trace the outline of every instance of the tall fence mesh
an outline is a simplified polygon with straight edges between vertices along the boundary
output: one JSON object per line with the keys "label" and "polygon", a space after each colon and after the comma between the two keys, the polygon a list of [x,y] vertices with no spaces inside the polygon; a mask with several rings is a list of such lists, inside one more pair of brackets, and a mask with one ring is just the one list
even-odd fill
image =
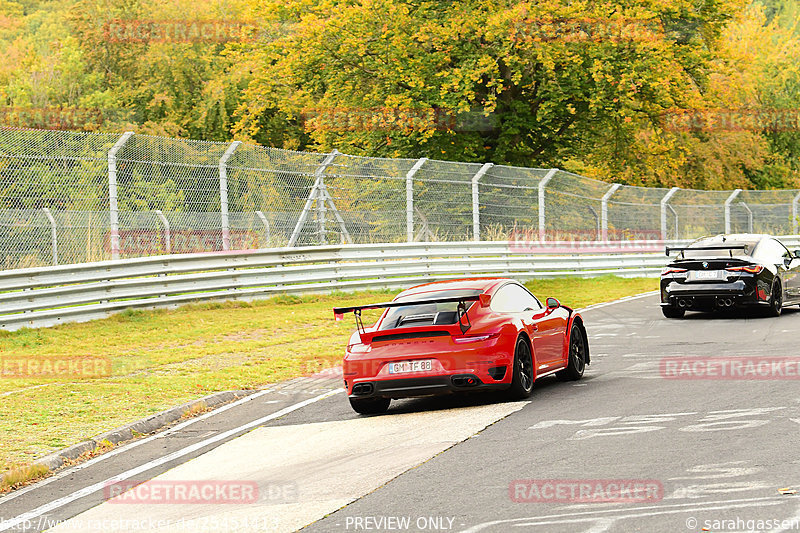
{"label": "tall fence mesh", "polygon": [[292,151],[247,144],[183,140],[135,134],[73,132],[0,128],[0,269],[11,269],[167,254],[347,243],[489,240],[575,241],[687,239],[726,231],[789,234],[798,233],[798,190],[705,191],[621,186],[554,169],[410,159],[388,159]]}

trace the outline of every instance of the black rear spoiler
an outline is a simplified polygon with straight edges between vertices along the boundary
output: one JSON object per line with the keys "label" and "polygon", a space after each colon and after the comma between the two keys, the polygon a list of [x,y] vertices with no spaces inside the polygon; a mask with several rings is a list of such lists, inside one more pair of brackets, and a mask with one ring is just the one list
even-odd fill
{"label": "black rear spoiler", "polygon": [[451,303],[455,302],[459,303],[458,310],[458,321],[463,333],[467,331],[471,326],[468,316],[466,325],[462,321],[466,314],[466,302],[477,301],[482,299],[483,294],[477,294],[479,295],[454,297],[425,299],[423,300],[398,301],[370,304],[362,306],[344,307],[337,307],[333,308],[334,316],[337,321],[342,320],[345,313],[354,313],[359,334],[365,332],[361,318],[361,311],[364,310],[401,307],[416,305],[420,305],[442,303]]}
{"label": "black rear spoiler", "polygon": [[693,247],[671,247],[667,246],[665,250],[666,256],[670,256],[670,252],[675,251],[683,252],[687,250],[732,250],[737,249],[746,250],[748,246],[746,245],[719,245],[715,246]]}

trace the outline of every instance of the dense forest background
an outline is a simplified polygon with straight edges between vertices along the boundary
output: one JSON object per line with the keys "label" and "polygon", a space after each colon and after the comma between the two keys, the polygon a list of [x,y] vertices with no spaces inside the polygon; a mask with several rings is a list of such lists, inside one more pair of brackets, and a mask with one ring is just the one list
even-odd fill
{"label": "dense forest background", "polygon": [[49,0],[0,0],[0,125],[145,133],[214,141],[240,140],[295,150],[339,151],[355,155],[406,157],[559,168],[609,181],[638,185],[708,189],[800,187],[800,3],[795,0],[359,0]]}

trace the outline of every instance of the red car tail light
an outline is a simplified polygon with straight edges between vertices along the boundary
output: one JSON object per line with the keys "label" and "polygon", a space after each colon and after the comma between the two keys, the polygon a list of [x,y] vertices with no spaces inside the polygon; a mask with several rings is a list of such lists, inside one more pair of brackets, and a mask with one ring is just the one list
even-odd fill
{"label": "red car tail light", "polygon": [[454,343],[464,343],[484,341],[489,340],[498,336],[499,336],[499,333],[490,333],[488,334],[471,335],[453,336],[452,338]]}
{"label": "red car tail light", "polygon": [[661,275],[662,276],[663,276],[676,273],[683,273],[687,272],[687,269],[677,268],[671,267],[667,267],[662,270]]}
{"label": "red car tail light", "polygon": [[764,267],[760,265],[752,265],[750,266],[746,266],[732,267],[726,268],[726,271],[737,272],[760,273]]}

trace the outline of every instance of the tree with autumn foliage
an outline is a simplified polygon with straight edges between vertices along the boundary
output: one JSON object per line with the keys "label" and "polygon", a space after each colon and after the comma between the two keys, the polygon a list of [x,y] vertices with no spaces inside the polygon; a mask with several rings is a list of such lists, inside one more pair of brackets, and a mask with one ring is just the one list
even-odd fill
{"label": "tree with autumn foliage", "polygon": [[[238,114],[237,131],[256,140],[261,134],[263,117],[279,114],[303,129],[313,148],[365,155],[420,157],[502,163],[524,166],[557,167],[633,184],[696,187],[746,186],[770,155],[759,132],[682,132],[665,128],[664,115],[675,109],[700,109],[733,101],[720,91],[721,79],[732,79],[731,65],[737,58],[729,50],[727,29],[731,23],[741,24],[746,2],[738,0],[699,4],[693,1],[580,2],[436,1],[404,2],[380,0],[357,2],[260,1],[252,8],[259,18],[292,26],[293,31],[278,39],[239,51],[241,61],[250,63],[253,76]],[[435,121],[402,121],[370,127],[345,127],[337,118],[365,112],[384,120],[385,109],[436,114],[484,114],[487,119],[476,132],[445,128]],[[313,120],[327,110],[332,120]],[[302,135],[293,142],[304,144]]]}
{"label": "tree with autumn foliage", "polygon": [[[235,138],[283,148],[328,151],[335,148],[354,155],[440,159],[540,167],[557,167],[605,180],[639,185],[705,188],[775,188],[800,186],[800,136],[796,124],[727,127],[706,117],[722,114],[749,115],[765,110],[787,115],[800,107],[798,4],[793,0],[580,0],[450,0],[233,0],[229,2],[130,0],[111,2],[107,0],[0,0],[0,51],[7,60],[0,66],[0,104],[4,109],[69,108],[101,110],[101,120],[87,119],[76,126],[88,130],[123,131],[220,141]],[[252,30],[230,40],[122,40],[109,38],[109,24],[142,21],[245,21]]]}

